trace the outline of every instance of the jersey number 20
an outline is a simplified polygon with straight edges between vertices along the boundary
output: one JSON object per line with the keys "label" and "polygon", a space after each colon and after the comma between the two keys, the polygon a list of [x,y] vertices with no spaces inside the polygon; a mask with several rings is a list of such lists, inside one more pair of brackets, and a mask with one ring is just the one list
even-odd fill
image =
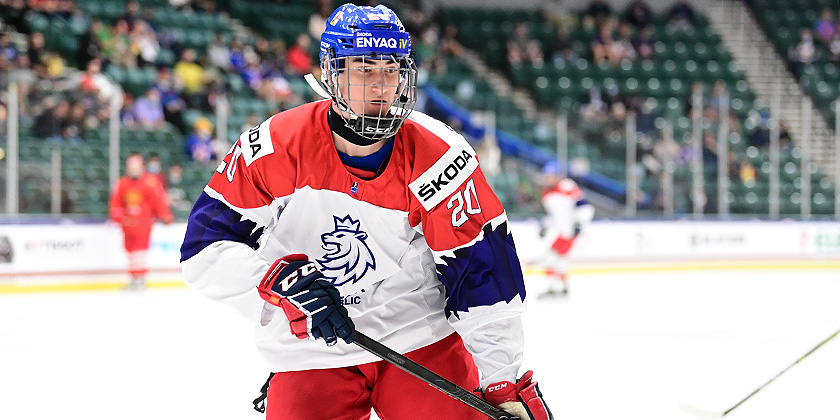
{"label": "jersey number 20", "polygon": [[470,215],[475,215],[481,213],[481,210],[476,191],[473,179],[470,179],[466,184],[464,189],[456,191],[451,197],[447,204],[447,209],[453,209],[451,218],[453,227],[459,227],[467,221]]}

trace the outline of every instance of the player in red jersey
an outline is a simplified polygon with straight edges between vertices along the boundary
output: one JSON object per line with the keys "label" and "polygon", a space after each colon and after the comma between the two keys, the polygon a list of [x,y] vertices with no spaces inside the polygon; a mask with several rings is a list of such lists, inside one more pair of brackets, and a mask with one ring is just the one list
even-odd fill
{"label": "player in red jersey", "polygon": [[184,283],[212,298],[230,304],[254,323],[258,350],[273,375],[267,385],[266,415],[269,420],[302,420],[369,419],[372,408],[384,419],[423,420],[434,418],[477,420],[487,417],[353,344],[355,329],[469,390],[479,388],[487,401],[526,420],[547,420],[551,417],[530,371],[519,377],[525,338],[520,314],[526,309],[523,277],[504,209],[482,174],[475,153],[466,140],[448,126],[413,109],[417,99],[417,73],[409,36],[394,12],[384,6],[370,7],[344,4],[329,17],[321,41],[321,80],[309,80],[327,100],[302,105],[278,114],[242,134],[216,171],[191,212],[181,253]]}
{"label": "player in red jersey", "polygon": [[133,153],[126,158],[126,174],[118,182],[111,196],[109,205],[111,219],[121,225],[124,236],[124,246],[128,254],[128,271],[131,277],[131,281],[127,288],[132,289],[145,289],[145,278],[148,271],[146,259],[146,253],[150,244],[150,236],[153,224],[157,218],[168,224],[174,220],[169,208],[167,195],[158,178],[154,175],[145,172],[144,159],[140,154]]}
{"label": "player in red jersey", "polygon": [[586,200],[583,192],[571,178],[560,178],[554,174],[553,169],[547,175],[547,182],[549,187],[542,197],[542,203],[547,215],[544,221],[544,238],[548,249],[544,252],[540,262],[546,267],[546,273],[550,281],[549,290],[540,296],[546,297],[555,295],[554,283],[558,281],[562,284],[561,294],[568,294],[568,255],[574,242],[583,229],[590,223],[594,215],[594,207]]}

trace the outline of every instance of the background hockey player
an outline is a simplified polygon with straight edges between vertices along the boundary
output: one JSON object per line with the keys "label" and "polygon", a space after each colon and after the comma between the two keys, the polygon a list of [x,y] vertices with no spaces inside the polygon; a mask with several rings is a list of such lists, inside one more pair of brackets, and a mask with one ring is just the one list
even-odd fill
{"label": "background hockey player", "polygon": [[481,419],[485,416],[352,344],[354,328],[467,389],[481,388],[484,399],[524,419],[551,419],[530,371],[518,380],[524,347],[521,319],[526,291],[504,210],[483,177],[474,152],[463,137],[444,124],[418,112],[412,113],[417,97],[416,74],[409,37],[398,17],[387,7],[360,7],[345,3],[330,16],[321,39],[321,81],[316,88],[331,99],[307,104],[275,115],[242,135],[217,169],[191,213],[181,253],[185,283],[210,297],[230,304],[255,323],[258,349],[273,374],[267,384],[266,416],[270,419],[297,420],[367,419],[373,409],[388,420]]}
{"label": "background hockey player", "polygon": [[543,240],[545,250],[539,262],[545,267],[546,274],[549,279],[549,289],[542,296],[552,296],[558,293],[554,288],[557,283],[561,286],[560,293],[568,294],[568,255],[574,242],[582,231],[587,227],[594,217],[594,207],[587,202],[583,192],[571,178],[561,178],[556,175],[556,167],[550,165],[545,169],[547,190],[542,197],[541,201],[547,215],[543,222]]}
{"label": "background hockey player", "polygon": [[124,246],[128,254],[128,270],[131,277],[131,281],[127,288],[134,289],[141,289],[145,287],[145,278],[148,271],[146,256],[150,243],[151,231],[155,220],[159,219],[166,223],[172,223],[173,217],[169,208],[167,195],[165,190],[156,176],[145,172],[144,158],[140,155],[135,153],[128,156],[126,160],[126,173],[118,182],[110,199],[110,218],[121,226],[124,234]]}

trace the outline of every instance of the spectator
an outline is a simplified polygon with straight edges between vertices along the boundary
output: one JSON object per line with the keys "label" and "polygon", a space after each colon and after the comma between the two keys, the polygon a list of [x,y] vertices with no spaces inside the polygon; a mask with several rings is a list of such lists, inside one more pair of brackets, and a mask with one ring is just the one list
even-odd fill
{"label": "spectator", "polygon": [[47,52],[45,48],[45,42],[44,35],[39,32],[33,32],[29,38],[29,44],[27,52],[28,59],[30,66],[34,66],[45,65],[45,56]]}
{"label": "spectator", "polygon": [[630,5],[627,10],[625,17],[625,21],[634,26],[637,31],[639,31],[648,26],[653,22],[652,13],[648,5],[642,0],[635,0]]}
{"label": "spectator", "polygon": [[130,32],[134,31],[135,26],[138,21],[141,21],[139,14],[140,4],[136,1],[131,1],[126,4],[126,10],[124,14],[119,18],[118,22],[124,22],[127,26],[127,31]]}
{"label": "spectator", "polygon": [[552,38],[552,42],[548,56],[549,55],[555,63],[562,62],[567,62],[571,63],[575,62],[578,58],[572,47],[572,44],[567,31],[562,27],[557,27]]}
{"label": "spectator", "polygon": [[18,48],[12,43],[11,36],[10,32],[2,32],[0,35],[0,59],[4,60],[10,63],[16,62],[19,54]]}
{"label": "spectator", "polygon": [[832,12],[830,8],[823,8],[819,17],[814,23],[813,32],[819,41],[826,45],[828,45],[833,37],[838,32],[837,23],[836,23]]}
{"label": "spectator", "polygon": [[637,55],[635,48],[633,45],[633,28],[628,22],[621,22],[619,26],[618,36],[615,40],[613,46],[615,50],[615,55],[619,61],[624,60],[635,60]]}
{"label": "spectator", "polygon": [[101,73],[101,61],[98,59],[93,59],[88,64],[86,71],[82,74],[80,82],[83,89],[88,89],[96,92],[100,101],[104,103],[109,103],[112,99],[120,97],[120,87],[111,81],[108,77]]}
{"label": "spectator", "polygon": [[216,157],[212,142],[213,124],[207,119],[203,117],[195,121],[193,133],[187,139],[186,144],[188,156],[194,161],[204,163],[211,163],[215,161]]}
{"label": "spectator", "polygon": [[615,46],[615,41],[610,24],[605,24],[600,26],[597,34],[594,38],[591,45],[593,60],[597,63],[603,62],[605,61],[611,64],[617,64],[620,60],[620,56],[616,53],[620,50]]}
{"label": "spectator", "polygon": [[134,114],[138,125],[147,130],[158,130],[164,128],[165,124],[164,114],[160,92],[155,88],[150,88],[143,97],[137,99],[134,105]]}
{"label": "spectator", "polygon": [[828,49],[830,54],[829,60],[836,65],[840,65],[840,33],[835,33],[828,45]]}
{"label": "spectator", "polygon": [[653,31],[651,26],[647,26],[638,31],[632,42],[634,48],[639,58],[644,59],[651,59],[655,58],[656,51],[655,47],[656,41],[653,36]]}
{"label": "spectator", "polygon": [[147,159],[146,164],[146,172],[156,178],[165,189],[167,187],[168,183],[166,174],[163,173],[162,168],[162,164],[160,156],[157,152],[150,152]]}
{"label": "spectator", "polygon": [[458,31],[457,26],[450,24],[445,27],[442,36],[439,41],[439,52],[444,56],[449,57],[462,58],[464,54],[465,50],[461,43],[458,41],[457,36]]}
{"label": "spectator", "polygon": [[667,15],[668,17],[668,25],[679,30],[685,30],[692,29],[697,25],[697,20],[693,9],[687,0],[679,0],[670,10]]}
{"label": "spectator", "polygon": [[207,53],[210,63],[214,66],[225,72],[227,72],[231,67],[231,51],[224,39],[223,35],[221,33],[217,33],[209,47]]}
{"label": "spectator", "polygon": [[710,131],[705,131],[703,134],[703,140],[702,159],[705,166],[710,166],[716,165],[718,160],[717,147],[717,140],[714,134]]}
{"label": "spectator", "polygon": [[[608,23],[612,18],[612,7],[604,0],[593,0],[590,4],[585,13],[586,19],[590,20],[592,27],[599,28]],[[586,25],[589,26],[588,22]]]}
{"label": "spectator", "polygon": [[137,51],[137,64],[142,67],[151,66],[155,64],[161,49],[160,45],[157,40],[157,36],[153,29],[143,20],[136,21],[131,35],[132,41],[132,49]]}
{"label": "spectator", "polygon": [[69,103],[63,99],[57,100],[49,97],[45,104],[45,107],[42,113],[36,117],[33,126],[33,131],[36,136],[42,139],[57,142],[63,141],[62,135],[64,126],[68,117],[69,109]]}
{"label": "spectator", "polygon": [[197,108],[201,107],[205,101],[204,94],[206,89],[204,69],[197,63],[197,57],[194,49],[185,49],[182,53],[180,61],[174,65],[173,73],[183,82],[185,98],[190,107]]}
{"label": "spectator", "polygon": [[183,212],[189,211],[192,207],[193,203],[189,201],[182,184],[183,178],[183,171],[180,165],[174,164],[167,169],[167,192],[170,202],[170,206],[174,211]]}
{"label": "spectator", "polygon": [[65,119],[62,125],[62,135],[65,140],[74,141],[80,141],[85,139],[86,135],[86,110],[82,102],[75,102],[70,108],[68,118]]}
{"label": "spectator", "polygon": [[163,110],[164,120],[170,123],[178,129],[183,135],[187,134],[188,130],[183,118],[183,113],[187,106],[185,101],[181,98],[180,93],[183,89],[183,85],[170,69],[166,68],[162,68],[158,73],[157,80],[154,87],[160,92],[160,100]]}
{"label": "spectator", "polygon": [[310,15],[308,23],[308,34],[314,39],[320,39],[321,35],[326,29],[326,23],[332,12],[332,4],[331,0],[318,0],[315,2],[315,12]]}
{"label": "spectator", "polygon": [[3,18],[4,23],[10,26],[10,27],[18,32],[28,34],[30,30],[26,21],[26,17],[31,9],[27,1],[25,0],[10,0],[0,2],[0,14]]}
{"label": "spectator", "polygon": [[113,64],[128,68],[135,68],[137,65],[137,57],[132,47],[131,33],[128,25],[126,21],[120,20],[111,29],[111,37],[109,41],[109,47],[106,51],[106,54],[110,53],[109,58]]}
{"label": "spectator", "polygon": [[540,63],[544,60],[542,49],[538,41],[531,38],[529,32],[529,25],[525,22],[518,22],[514,29],[513,38],[507,42],[507,55],[509,64],[528,63]]}
{"label": "spectator", "polygon": [[309,50],[311,42],[309,35],[305,33],[302,33],[297,36],[295,44],[288,49],[287,56],[289,67],[299,76],[305,75],[313,71],[313,61]]}
{"label": "spectator", "polygon": [[103,29],[101,20],[97,19],[93,19],[90,24],[88,30],[79,37],[79,48],[77,54],[77,63],[82,69],[86,68],[89,62],[95,58],[100,58],[103,52],[102,41],[101,43],[100,34]]}
{"label": "spectator", "polygon": [[794,48],[790,55],[795,70],[797,74],[801,74],[804,67],[813,63],[816,59],[816,47],[813,39],[813,35],[811,31],[807,29],[803,29],[800,36],[800,39]]}

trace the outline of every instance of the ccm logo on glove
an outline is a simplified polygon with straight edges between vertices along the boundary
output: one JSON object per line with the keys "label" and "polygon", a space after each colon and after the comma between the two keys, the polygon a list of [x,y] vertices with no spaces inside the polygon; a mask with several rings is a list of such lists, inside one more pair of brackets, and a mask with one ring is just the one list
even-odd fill
{"label": "ccm logo on glove", "polygon": [[312,340],[323,338],[329,346],[334,345],[340,337],[348,344],[354,342],[353,333],[355,327],[348,315],[347,309],[343,306],[339,291],[333,284],[324,279],[323,275],[305,254],[292,254],[275,261],[262,280],[258,288],[259,294],[265,301],[282,309],[288,319],[291,332],[298,338],[308,338]]}
{"label": "ccm logo on glove", "polygon": [[308,276],[314,273],[317,269],[314,263],[310,262],[310,263],[300,268],[281,281],[279,283],[282,292],[287,292],[295,284],[296,284],[299,278]]}

